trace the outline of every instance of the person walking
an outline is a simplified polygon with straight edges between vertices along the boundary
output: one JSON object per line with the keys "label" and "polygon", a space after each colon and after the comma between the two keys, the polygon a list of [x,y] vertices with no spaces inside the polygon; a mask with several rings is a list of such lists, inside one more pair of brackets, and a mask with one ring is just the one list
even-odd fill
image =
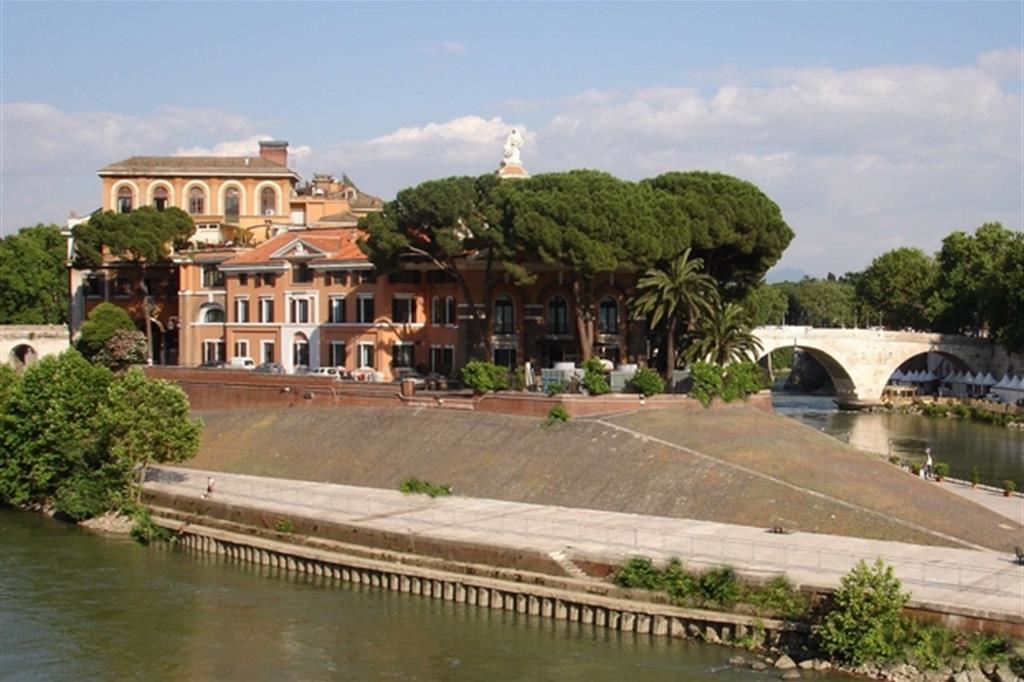
{"label": "person walking", "polygon": [[933,460],[931,454],[931,448],[929,447],[925,449],[926,455],[926,460],[924,469],[925,473],[927,479],[931,479],[933,474]]}
{"label": "person walking", "polygon": [[202,494],[203,500],[211,495],[214,489],[215,482],[213,477],[208,477],[207,481],[206,492]]}

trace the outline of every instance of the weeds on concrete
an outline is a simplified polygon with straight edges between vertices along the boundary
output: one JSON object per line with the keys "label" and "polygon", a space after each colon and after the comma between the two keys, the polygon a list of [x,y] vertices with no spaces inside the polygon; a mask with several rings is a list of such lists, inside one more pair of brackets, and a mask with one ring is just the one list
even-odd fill
{"label": "weeds on concrete", "polygon": [[542,426],[549,427],[557,423],[563,423],[569,421],[570,416],[564,407],[559,404],[551,407],[545,420]]}
{"label": "weeds on concrete", "polygon": [[442,485],[436,485],[427,481],[419,479],[415,477],[409,477],[400,484],[399,489],[403,494],[425,494],[431,497],[447,496],[451,495],[451,486],[446,484]]}

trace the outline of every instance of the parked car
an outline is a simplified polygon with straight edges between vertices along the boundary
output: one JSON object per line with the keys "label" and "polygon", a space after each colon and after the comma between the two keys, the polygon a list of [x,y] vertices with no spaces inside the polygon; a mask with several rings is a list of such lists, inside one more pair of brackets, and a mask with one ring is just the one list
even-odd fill
{"label": "parked car", "polygon": [[413,370],[399,370],[393,382],[394,383],[400,383],[406,379],[410,379],[414,381],[417,388],[424,388],[426,383],[426,378]]}
{"label": "parked car", "polygon": [[254,367],[253,372],[257,373],[272,374],[285,374],[286,372],[283,366],[277,363],[267,362]]}
{"label": "parked car", "polygon": [[256,364],[252,358],[244,356],[237,356],[230,359],[226,367],[233,369],[246,369],[251,370],[255,368]]}
{"label": "parked car", "polygon": [[224,362],[219,360],[212,360],[210,361],[205,361],[198,366],[198,368],[203,369],[221,369],[226,366]]}
{"label": "parked car", "polygon": [[351,378],[347,370],[342,367],[320,367],[310,373],[312,376],[325,377],[337,380],[347,380]]}

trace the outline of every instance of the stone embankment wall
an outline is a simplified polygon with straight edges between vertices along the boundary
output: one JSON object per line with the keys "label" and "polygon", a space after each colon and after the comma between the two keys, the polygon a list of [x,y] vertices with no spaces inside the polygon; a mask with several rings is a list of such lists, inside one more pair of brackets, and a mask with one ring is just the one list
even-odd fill
{"label": "stone embankment wall", "polygon": [[[772,619],[675,607],[665,604],[636,601],[593,593],[593,581],[576,581],[520,572],[502,579],[465,572],[451,572],[402,562],[382,561],[272,539],[260,538],[199,525],[183,525],[180,521],[155,516],[157,523],[176,532],[175,542],[167,547],[222,556],[228,560],[291,571],[383,589],[493,609],[502,609],[540,618],[561,620],[626,632],[770,648],[795,645],[806,636],[807,629],[801,625]],[[609,591],[628,592],[609,585]]]}
{"label": "stone embankment wall", "polygon": [[[146,368],[148,376],[177,382],[185,390],[193,410],[207,410],[264,407],[402,407],[455,409],[545,418],[552,406],[561,405],[573,417],[600,415],[645,409],[676,409],[687,413],[705,409],[698,401],[682,395],[663,395],[646,398],[633,394],[610,394],[603,396],[560,395],[551,397],[540,394],[509,392],[473,396],[468,392],[421,392],[402,397],[399,385],[338,382],[320,377],[258,374],[240,370],[205,370],[158,366]],[[747,404],[763,411],[772,412],[770,391],[749,397]],[[711,407],[719,407],[717,400]]]}

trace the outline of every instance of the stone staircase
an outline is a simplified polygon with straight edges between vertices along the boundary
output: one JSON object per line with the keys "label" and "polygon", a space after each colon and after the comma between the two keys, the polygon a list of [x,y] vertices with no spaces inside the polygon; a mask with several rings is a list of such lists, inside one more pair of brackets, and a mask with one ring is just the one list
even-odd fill
{"label": "stone staircase", "polygon": [[548,553],[549,557],[560,566],[567,576],[579,579],[590,579],[586,573],[573,563],[564,550],[556,550]]}

